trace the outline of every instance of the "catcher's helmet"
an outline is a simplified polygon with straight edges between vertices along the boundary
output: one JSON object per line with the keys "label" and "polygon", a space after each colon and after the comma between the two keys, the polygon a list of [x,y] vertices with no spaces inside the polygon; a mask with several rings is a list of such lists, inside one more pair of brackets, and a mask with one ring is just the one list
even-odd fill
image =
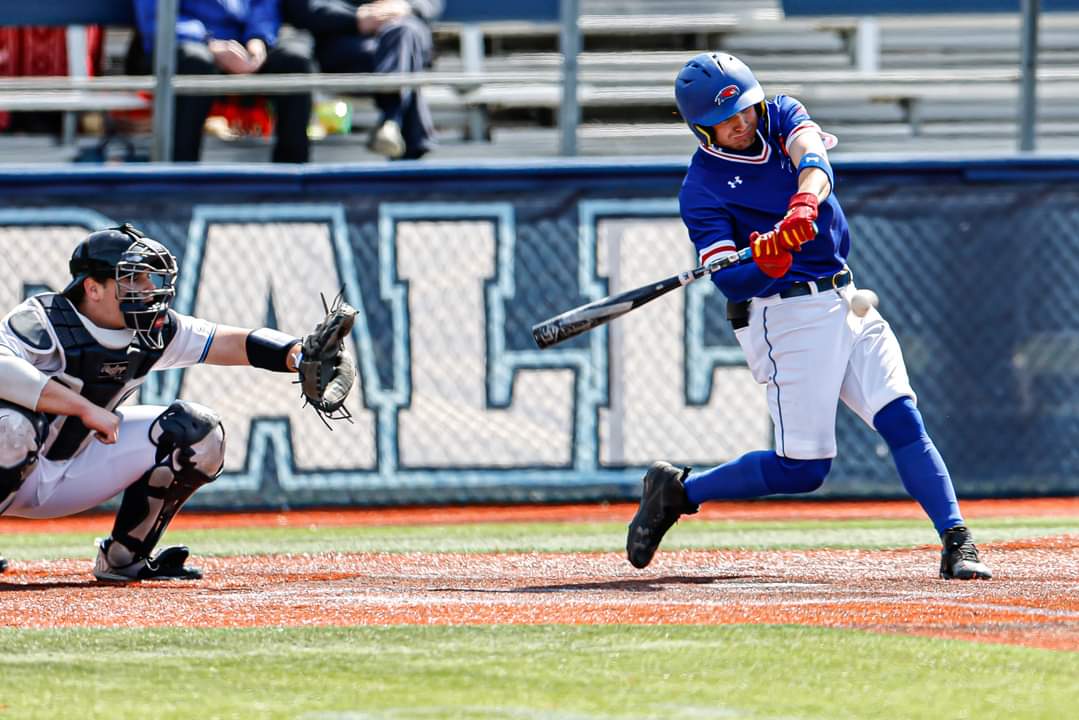
{"label": "catcher's helmet", "polygon": [[147,237],[131,225],[126,223],[118,227],[93,232],[81,241],[73,252],[68,265],[73,279],[61,293],[77,302],[81,297],[83,281],[89,276],[99,280],[116,279],[116,293],[126,326],[135,331],[136,337],[144,346],[159,349],[164,345],[161,333],[168,308],[175,291],[177,264],[175,258],[164,245]]}
{"label": "catcher's helmet", "polygon": [[764,101],[764,92],[749,67],[736,57],[725,53],[713,52],[700,54],[689,60],[676,77],[675,94],[678,109],[690,128],[703,144],[714,145],[711,128],[751,106]]}

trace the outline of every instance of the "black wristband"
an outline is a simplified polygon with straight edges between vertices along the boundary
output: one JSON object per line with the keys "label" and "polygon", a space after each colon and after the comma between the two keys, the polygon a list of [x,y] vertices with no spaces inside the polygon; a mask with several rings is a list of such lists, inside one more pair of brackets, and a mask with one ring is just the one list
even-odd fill
{"label": "black wristband", "polygon": [[271,328],[260,328],[249,333],[246,339],[246,351],[249,362],[252,366],[277,372],[292,372],[287,363],[289,354],[293,346],[301,340]]}

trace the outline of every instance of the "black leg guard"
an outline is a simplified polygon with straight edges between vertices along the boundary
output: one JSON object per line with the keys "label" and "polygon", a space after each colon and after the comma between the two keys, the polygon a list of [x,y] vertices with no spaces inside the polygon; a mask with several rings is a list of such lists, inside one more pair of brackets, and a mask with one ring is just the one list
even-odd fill
{"label": "black leg guard", "polygon": [[155,557],[150,556],[173,517],[198,488],[214,480],[221,472],[224,460],[224,431],[215,412],[195,404],[176,400],[150,427],[150,439],[157,447],[154,466],[125,490],[110,538],[100,543],[98,560],[94,573],[99,580],[126,580],[200,577],[197,571],[182,566],[188,555],[187,547],[164,548]]}

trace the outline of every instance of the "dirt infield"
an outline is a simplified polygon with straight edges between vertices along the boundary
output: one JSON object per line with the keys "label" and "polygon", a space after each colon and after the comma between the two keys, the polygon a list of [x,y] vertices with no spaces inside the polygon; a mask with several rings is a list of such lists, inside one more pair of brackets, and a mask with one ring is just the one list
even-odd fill
{"label": "dirt infield", "polygon": [[[15,568],[0,581],[4,626],[23,627],[92,626],[101,627],[303,625],[545,623],[663,623],[672,624],[793,623],[993,641],[1079,651],[1079,538],[985,546],[999,579],[975,584],[934,580],[936,548],[896,551],[662,552],[647,571],[635,571],[618,554],[329,554],[259,558],[206,558],[207,580],[106,587],[90,580],[86,560],[45,562]],[[1056,568],[1049,579],[1044,569]]]}
{"label": "dirt infield", "polygon": [[[1,625],[12,627],[231,627],[275,625],[628,623],[675,624],[793,623],[999,642],[1070,651],[1079,651],[1079,535],[982,546],[982,552],[998,577],[991,582],[947,582],[935,579],[938,547],[880,551],[828,550],[798,551],[662,551],[646,571],[636,571],[617,553],[433,554],[332,554],[200,559],[208,577],[201,581],[117,586],[99,585],[90,578],[88,559],[15,564],[0,580]],[[177,526],[198,527],[232,524],[239,516],[191,515]],[[264,522],[315,523],[319,513],[253,516]],[[1047,500],[1036,514],[1079,515],[1079,501],[1065,500],[1054,511]],[[0,532],[27,531],[50,523],[4,520]],[[101,531],[105,517],[62,520],[69,530],[84,522]],[[988,516],[995,506],[966,503],[968,517]],[[842,504],[802,504],[807,511],[844,512]],[[597,520],[597,507],[580,508],[577,518]],[[629,506],[613,506],[619,520],[633,513]],[[320,521],[332,525],[340,513],[323,513]],[[746,512],[762,511],[766,505],[747,504]],[[788,507],[781,517],[793,518]],[[866,504],[857,504],[865,518]]]}

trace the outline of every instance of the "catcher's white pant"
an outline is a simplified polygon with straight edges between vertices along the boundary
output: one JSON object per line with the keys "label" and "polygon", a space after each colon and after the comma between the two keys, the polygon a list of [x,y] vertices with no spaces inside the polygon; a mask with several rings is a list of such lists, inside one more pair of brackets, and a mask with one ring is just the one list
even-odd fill
{"label": "catcher's white pant", "polygon": [[862,318],[850,311],[848,299],[856,289],[852,282],[839,290],[818,291],[814,286],[812,294],[783,299],[777,295],[752,299],[748,326],[735,332],[755,381],[767,385],[769,409],[775,428],[775,449],[778,455],[794,459],[820,459],[837,455],[835,425],[839,398],[871,427],[874,415],[894,399],[906,396],[915,400],[897,337],[875,307]]}
{"label": "catcher's white pant", "polygon": [[167,409],[162,406],[122,406],[116,410],[121,417],[117,443],[107,445],[94,439],[81,453],[66,461],[51,461],[41,457],[1,515],[41,519],[69,516],[95,507],[120,493],[137,480],[154,464],[156,448],[148,437],[151,423]]}

